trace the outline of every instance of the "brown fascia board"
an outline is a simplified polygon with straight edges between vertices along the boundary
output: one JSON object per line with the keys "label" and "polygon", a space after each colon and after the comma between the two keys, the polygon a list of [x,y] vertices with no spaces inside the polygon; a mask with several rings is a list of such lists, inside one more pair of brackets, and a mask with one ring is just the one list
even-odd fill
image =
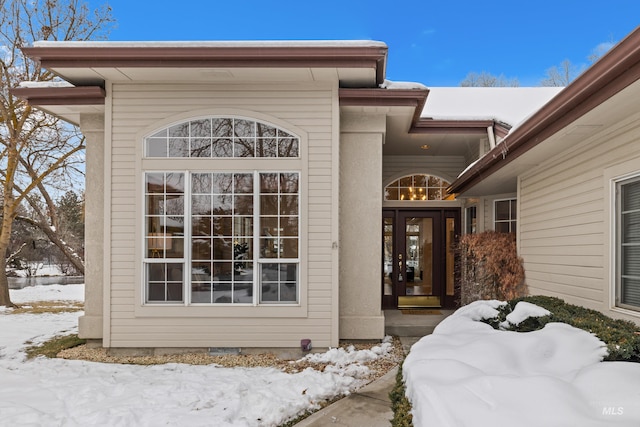
{"label": "brown fascia board", "polygon": [[171,46],[162,47],[150,46],[117,47],[75,46],[35,46],[21,49],[27,56],[39,62],[45,69],[68,68],[135,67],[139,68],[160,67],[188,68],[195,67],[230,67],[247,68],[251,67],[284,68],[308,67],[327,68],[339,67],[348,68],[371,68],[376,70],[376,84],[383,84],[385,77],[387,46],[264,46],[260,47],[234,46],[221,47],[185,46],[181,47]]}
{"label": "brown fascia board", "polygon": [[503,123],[492,120],[438,120],[420,117],[425,105],[429,93],[429,89],[355,89],[341,88],[339,94],[340,106],[403,106],[414,107],[414,112],[409,133],[423,134],[428,133],[470,133],[487,132],[488,126],[494,126],[497,135],[502,137],[507,134],[509,127]]}
{"label": "brown fascia board", "polygon": [[638,27],[604,56],[511,133],[505,139],[458,178],[448,189],[449,193],[460,193],[472,187],[545,140],[636,81],[640,79],[640,27]]}
{"label": "brown fascia board", "polygon": [[424,118],[420,118],[411,128],[410,133],[422,134],[443,133],[454,133],[458,134],[469,133],[486,133],[488,127],[494,127],[494,131],[497,136],[504,137],[508,132],[511,127],[495,120],[445,120]]}
{"label": "brown fascia board", "polygon": [[341,88],[339,91],[339,100],[340,106],[403,106],[414,107],[414,114],[412,120],[412,127],[418,120],[423,109],[429,93],[429,89],[386,89],[382,88],[372,89],[363,89]]}
{"label": "brown fascia board", "polygon": [[15,96],[26,100],[31,105],[35,106],[58,105],[104,105],[106,93],[102,87],[96,86],[82,86],[80,87],[22,87],[10,89],[10,92]]}

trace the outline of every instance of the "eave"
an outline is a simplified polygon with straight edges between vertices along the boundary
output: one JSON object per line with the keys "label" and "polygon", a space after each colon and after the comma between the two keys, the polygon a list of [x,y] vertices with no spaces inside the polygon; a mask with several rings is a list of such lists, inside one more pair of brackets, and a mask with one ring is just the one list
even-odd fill
{"label": "eave", "polygon": [[640,26],[550,101],[513,131],[500,143],[454,181],[448,189],[449,193],[463,193],[521,156],[625,88],[640,79]]}
{"label": "eave", "polygon": [[505,137],[508,133],[510,128],[509,126],[495,120],[445,120],[421,118],[412,126],[410,132],[419,134],[442,133],[456,133],[460,134],[469,133],[486,133],[489,127],[493,127],[496,136],[501,137]]}
{"label": "eave", "polygon": [[387,52],[387,46],[381,44],[368,46],[336,45],[325,46],[313,44],[306,46],[281,44],[255,46],[247,45],[195,46],[185,45],[181,46],[159,45],[126,46],[72,45],[67,44],[26,47],[22,49],[27,56],[39,62],[45,68],[51,70],[69,68],[261,68],[366,68],[375,70],[375,78],[377,86],[384,81]]}
{"label": "eave", "polygon": [[493,126],[497,136],[503,137],[508,133],[510,128],[506,125],[494,120],[441,120],[420,117],[427,101],[429,89],[350,89],[344,88],[339,91],[340,106],[364,106],[413,107],[414,111],[409,132],[417,134],[440,133],[455,133],[459,134],[470,133],[486,133],[488,128]]}
{"label": "eave", "polygon": [[44,87],[40,88],[34,87],[33,88],[25,87],[14,88],[10,90],[13,95],[26,100],[31,105],[37,107],[51,105],[104,105],[105,101],[106,93],[102,87],[94,86],[84,86],[80,87]]}

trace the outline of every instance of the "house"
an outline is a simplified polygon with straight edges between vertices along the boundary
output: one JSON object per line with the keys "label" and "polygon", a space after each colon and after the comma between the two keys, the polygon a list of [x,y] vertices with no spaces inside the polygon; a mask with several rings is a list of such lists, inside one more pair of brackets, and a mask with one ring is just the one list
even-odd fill
{"label": "house", "polygon": [[557,296],[571,303],[598,310],[610,316],[640,323],[640,101],[640,28],[637,28],[596,63],[532,116],[510,132],[504,141],[464,172],[449,189],[468,201],[475,197],[480,202],[487,195],[499,191],[512,192],[516,197],[518,251],[524,262],[526,280],[530,293]]}
{"label": "house", "polygon": [[[384,335],[384,309],[423,307],[455,308],[458,295],[452,247],[458,234],[493,229],[517,233],[531,291],[556,295],[627,318],[637,318],[639,304],[616,303],[606,295],[617,288],[607,280],[619,271],[608,255],[617,249],[616,212],[610,189],[632,190],[633,155],[639,154],[636,104],[640,32],[636,31],[568,88],[434,88],[385,80],[387,45],[373,41],[295,42],[39,42],[24,51],[67,83],[50,86],[31,84],[12,91],[33,105],[79,126],[87,140],[85,314],[80,320],[80,335],[111,349],[242,347],[298,347],[302,339],[310,339],[315,347],[336,346],[340,339],[381,339]],[[620,289],[633,289],[632,270]],[[621,218],[631,220],[634,214],[624,210]]]}

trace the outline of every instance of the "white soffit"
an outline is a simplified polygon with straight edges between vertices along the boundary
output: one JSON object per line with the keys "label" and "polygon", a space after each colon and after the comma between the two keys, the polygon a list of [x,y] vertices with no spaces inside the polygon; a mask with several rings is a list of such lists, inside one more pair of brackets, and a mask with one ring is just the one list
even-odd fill
{"label": "white soffit", "polygon": [[119,82],[195,82],[276,82],[280,83],[291,82],[337,81],[346,87],[370,86],[375,85],[376,74],[374,69],[324,68],[150,68],[93,68],[89,69],[57,68],[53,70],[64,79],[73,82],[76,86],[83,85],[102,85],[104,81]]}

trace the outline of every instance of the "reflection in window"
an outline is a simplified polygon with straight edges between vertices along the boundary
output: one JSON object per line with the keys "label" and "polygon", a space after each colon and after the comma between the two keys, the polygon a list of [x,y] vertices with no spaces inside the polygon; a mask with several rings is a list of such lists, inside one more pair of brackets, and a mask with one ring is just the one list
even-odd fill
{"label": "reflection in window", "polygon": [[261,284],[260,303],[294,303],[298,301],[297,289],[298,275],[298,263],[261,263]]}
{"label": "reflection in window", "polygon": [[[298,303],[299,289],[298,268],[299,258],[299,172],[147,172],[145,176],[145,242],[145,264],[146,302],[184,302],[187,294],[192,304]],[[189,222],[185,228],[185,211],[190,213]],[[190,265],[190,274],[184,268]]]}
{"label": "reflection in window", "polygon": [[235,118],[218,118],[214,117],[194,120],[170,126],[153,134],[145,139],[145,156],[160,158],[223,158],[230,157],[241,158],[245,157],[268,158],[286,158],[299,157],[299,138],[283,130],[271,125],[251,120]]}
{"label": "reflection in window", "polygon": [[616,305],[631,310],[640,310],[640,180],[637,176],[630,179],[617,183],[616,200],[617,221],[616,246],[617,250],[616,263]]}
{"label": "reflection in window", "polygon": [[438,200],[453,200],[455,196],[446,194],[450,183],[438,177],[425,174],[415,174],[417,175],[406,176],[395,181],[388,185],[385,189],[384,196],[387,201],[399,200],[400,201],[415,201]]}
{"label": "reflection in window", "polygon": [[516,199],[507,199],[503,200],[496,200],[494,203],[494,228],[496,232],[512,233],[516,233],[517,221],[517,216],[516,207],[517,203]]}

